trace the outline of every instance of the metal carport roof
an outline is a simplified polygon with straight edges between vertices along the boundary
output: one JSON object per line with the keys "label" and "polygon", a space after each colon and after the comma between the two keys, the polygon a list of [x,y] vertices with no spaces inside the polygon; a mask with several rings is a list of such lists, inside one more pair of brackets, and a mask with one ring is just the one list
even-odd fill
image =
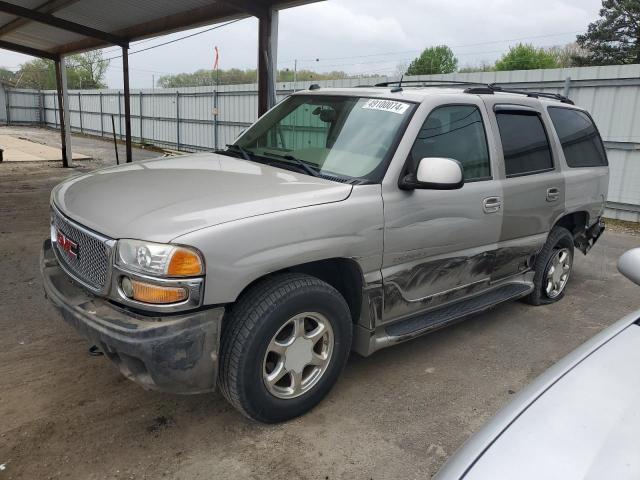
{"label": "metal carport roof", "polygon": [[114,45],[122,46],[125,96],[125,122],[127,142],[127,161],[131,161],[131,146],[128,65],[128,47],[130,42],[206,25],[253,16],[259,18],[258,74],[259,112],[262,113],[275,102],[275,86],[278,10],[323,0],[74,0],[18,0],[10,2],[0,1],[0,48],[54,60],[56,64],[60,109],[66,118],[61,124],[64,165],[70,164],[70,138],[64,126],[68,123],[68,103],[66,99],[66,85],[63,55]]}

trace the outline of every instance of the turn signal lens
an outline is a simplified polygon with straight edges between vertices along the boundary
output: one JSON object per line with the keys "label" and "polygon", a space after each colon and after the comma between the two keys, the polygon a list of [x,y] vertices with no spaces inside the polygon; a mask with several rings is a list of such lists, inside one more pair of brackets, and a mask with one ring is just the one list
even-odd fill
{"label": "turn signal lens", "polygon": [[188,293],[185,288],[160,286],[152,284],[146,283],[131,279],[131,298],[137,301],[152,304],[166,304],[177,303],[186,300],[188,297]]}
{"label": "turn signal lens", "polygon": [[182,248],[176,248],[172,256],[167,269],[167,276],[174,277],[194,276],[203,274],[203,266],[199,255],[192,251]]}

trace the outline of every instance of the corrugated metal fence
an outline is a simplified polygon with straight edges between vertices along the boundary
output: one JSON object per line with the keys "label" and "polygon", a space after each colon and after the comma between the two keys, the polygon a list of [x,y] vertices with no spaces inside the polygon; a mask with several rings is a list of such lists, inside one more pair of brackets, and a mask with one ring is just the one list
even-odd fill
{"label": "corrugated metal fence", "polygon": [[[606,143],[611,169],[608,216],[640,222],[640,65],[617,66],[500,72],[489,72],[410,77],[405,80],[458,80],[500,84],[506,86],[558,93],[567,93],[574,102],[592,113]],[[193,151],[220,148],[231,142],[257,118],[257,88],[255,84],[229,86],[132,90],[131,106],[132,120],[132,134],[135,141],[178,150]],[[111,137],[114,131],[120,139],[124,134],[124,99],[121,91],[115,90],[69,91],[72,131],[88,134]],[[7,89],[4,96],[5,111],[0,111],[0,119],[10,124],[27,124],[58,128],[59,116],[55,91],[43,91]],[[323,87],[348,87],[385,81],[387,77],[332,80],[317,82]],[[308,88],[307,84],[279,83],[278,99],[284,98],[295,89]]]}

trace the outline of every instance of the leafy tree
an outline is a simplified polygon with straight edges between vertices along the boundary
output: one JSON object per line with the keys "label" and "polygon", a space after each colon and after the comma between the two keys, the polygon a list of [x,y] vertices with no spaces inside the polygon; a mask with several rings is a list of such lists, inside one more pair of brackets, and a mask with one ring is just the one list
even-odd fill
{"label": "leafy tree", "polygon": [[53,61],[38,58],[22,64],[16,75],[16,86],[21,88],[42,89],[55,89],[56,85],[54,65]]}
{"label": "leafy tree", "polygon": [[0,67],[0,79],[1,81],[14,82],[15,80],[15,73],[12,71],[4,67]]}
{"label": "leafy tree", "polygon": [[109,62],[104,60],[101,50],[95,50],[82,54],[71,55],[68,59],[67,68],[68,76],[68,83],[74,84],[68,88],[81,89],[94,89],[107,88],[104,79]]}
{"label": "leafy tree", "polygon": [[483,61],[478,65],[470,65],[463,67],[458,70],[459,73],[470,73],[495,71],[495,64]]}
{"label": "leafy tree", "polygon": [[588,55],[588,51],[578,45],[575,41],[574,43],[570,43],[563,46],[556,46],[548,48],[547,51],[555,56],[557,61],[558,67],[574,67],[583,65],[585,60]]}
{"label": "leafy tree", "polygon": [[640,0],[603,0],[599,19],[589,25],[587,33],[577,36],[577,43],[588,52],[586,56],[577,58],[582,65],[610,65],[640,63]]}
{"label": "leafy tree", "polygon": [[[102,51],[93,51],[88,53],[72,55],[67,58],[67,85],[69,89],[92,89],[105,88],[104,76],[109,62],[102,59]],[[21,65],[20,69],[15,75],[15,80],[18,87],[47,90],[56,88],[55,66],[53,61],[42,59],[35,59]]]}
{"label": "leafy tree", "polygon": [[445,45],[440,45],[425,49],[420,56],[413,60],[409,66],[406,73],[409,75],[419,75],[442,74],[451,73],[455,71],[458,65],[458,60],[451,49]]}
{"label": "leafy tree", "polygon": [[[243,69],[232,68],[227,70],[221,70],[218,72],[211,70],[200,70],[190,73],[182,73],[170,75],[163,75],[158,79],[157,84],[162,88],[172,88],[202,86],[215,86],[219,78],[219,85],[242,84],[255,83],[257,80],[257,69]],[[297,81],[302,82],[316,80],[321,80],[343,78],[347,77],[347,73],[337,71],[325,73],[320,73],[305,69],[297,71],[296,75]],[[287,69],[278,71],[277,82],[292,82],[294,78],[294,74],[293,70]]]}
{"label": "leafy tree", "polygon": [[537,48],[530,44],[519,44],[510,48],[508,52],[501,57],[495,64],[495,70],[499,71],[540,69],[557,68],[559,64],[557,58],[554,54],[543,48]]}

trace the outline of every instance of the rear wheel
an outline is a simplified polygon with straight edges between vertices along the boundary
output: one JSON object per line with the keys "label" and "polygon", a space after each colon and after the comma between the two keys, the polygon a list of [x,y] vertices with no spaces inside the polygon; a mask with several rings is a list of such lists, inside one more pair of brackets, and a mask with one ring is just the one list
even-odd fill
{"label": "rear wheel", "polygon": [[555,227],[551,232],[544,247],[538,255],[535,262],[534,291],[526,298],[527,302],[533,305],[549,304],[558,301],[563,297],[571,272],[574,253],[574,239],[569,231],[561,227]]}
{"label": "rear wheel", "polygon": [[260,281],[241,297],[231,310],[222,335],[220,375],[220,385],[223,395],[242,413],[255,420],[269,423],[283,421],[299,416],[314,407],[329,392],[346,363],[351,346],[352,328],[351,317],[345,300],[334,288],[314,277],[300,274],[282,274]]}

